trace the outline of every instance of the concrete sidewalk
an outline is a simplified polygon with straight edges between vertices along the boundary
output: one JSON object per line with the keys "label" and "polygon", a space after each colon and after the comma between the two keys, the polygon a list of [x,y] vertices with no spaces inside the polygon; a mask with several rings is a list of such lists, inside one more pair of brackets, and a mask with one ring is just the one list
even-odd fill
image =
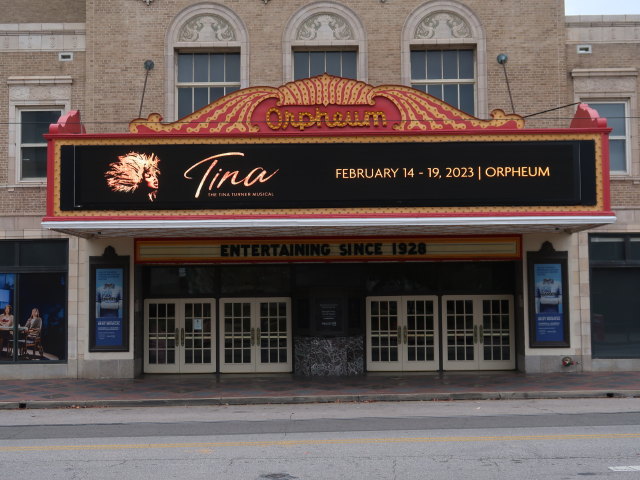
{"label": "concrete sidewalk", "polygon": [[0,409],[129,406],[258,404],[277,403],[357,402],[376,401],[513,399],[551,398],[640,397],[640,372],[524,374],[516,372],[478,372],[474,373],[419,374],[403,373],[370,374],[354,377],[301,377],[288,374],[236,375],[148,375],[134,379],[53,379],[31,380],[0,380]]}

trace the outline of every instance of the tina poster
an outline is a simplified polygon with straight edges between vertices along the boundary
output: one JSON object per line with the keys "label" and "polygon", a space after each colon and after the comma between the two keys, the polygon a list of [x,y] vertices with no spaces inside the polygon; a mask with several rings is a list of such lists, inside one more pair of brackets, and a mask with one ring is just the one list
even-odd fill
{"label": "tina poster", "polygon": [[91,263],[91,294],[90,351],[128,351],[128,316],[127,299],[128,257],[118,257],[107,259],[103,257],[93,257]]}
{"label": "tina poster", "polygon": [[567,261],[566,252],[557,252],[547,245],[539,252],[529,252],[528,259],[529,281],[530,347],[569,347],[569,330],[567,297]]}

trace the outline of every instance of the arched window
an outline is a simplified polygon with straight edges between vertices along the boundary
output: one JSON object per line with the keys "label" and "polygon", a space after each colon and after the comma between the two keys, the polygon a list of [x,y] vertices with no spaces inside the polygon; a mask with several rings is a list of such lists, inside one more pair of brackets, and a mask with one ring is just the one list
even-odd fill
{"label": "arched window", "polygon": [[403,31],[402,74],[403,83],[426,92],[470,114],[480,118],[488,118],[486,78],[486,39],[484,31],[477,18],[469,8],[452,0],[436,0],[425,4],[415,10],[406,22]]}
{"label": "arched window", "polygon": [[361,23],[355,13],[343,6],[332,2],[318,2],[306,6],[298,11],[289,21],[284,31],[283,48],[284,82],[315,76],[324,73],[366,81],[367,77],[366,64],[366,35]]}
{"label": "arched window", "polygon": [[174,19],[166,35],[167,77],[167,88],[166,93],[167,103],[165,119],[181,118],[231,92],[248,86],[248,41],[246,27],[233,11],[223,6],[211,4],[198,4],[184,10]]}

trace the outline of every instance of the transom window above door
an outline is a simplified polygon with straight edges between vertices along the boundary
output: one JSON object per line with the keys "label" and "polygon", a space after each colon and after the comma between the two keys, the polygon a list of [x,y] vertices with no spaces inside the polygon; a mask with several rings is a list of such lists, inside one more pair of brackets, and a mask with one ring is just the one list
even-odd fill
{"label": "transom window above door", "polygon": [[178,118],[182,118],[191,113],[234,91],[240,89],[240,53],[230,52],[221,53],[216,51],[215,53],[179,53],[177,60],[177,80],[176,84],[178,95],[177,110]]}
{"label": "transom window above door", "polygon": [[430,50],[413,50],[410,57],[411,67],[411,86],[436,97],[457,108],[471,115],[475,115],[476,109],[475,91],[476,85],[475,62],[474,50],[470,49],[446,50]]}
{"label": "transom window above door", "polygon": [[337,76],[355,79],[357,79],[357,51],[294,51],[294,80],[312,77],[326,73]]}

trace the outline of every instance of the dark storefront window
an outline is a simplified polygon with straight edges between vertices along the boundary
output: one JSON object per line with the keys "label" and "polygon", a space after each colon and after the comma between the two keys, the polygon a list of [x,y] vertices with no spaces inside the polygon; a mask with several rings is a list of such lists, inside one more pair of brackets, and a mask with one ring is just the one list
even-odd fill
{"label": "dark storefront window", "polygon": [[342,336],[352,333],[361,333],[363,326],[362,318],[364,311],[363,264],[301,264],[294,267],[294,315],[297,334],[312,336]]}
{"label": "dark storefront window", "polygon": [[494,294],[515,293],[516,269],[514,262],[482,262],[442,262],[358,263],[330,264],[318,263],[246,265],[186,266],[151,266],[143,268],[143,290],[145,298],[186,298],[291,297],[293,302],[294,334],[302,336],[342,336],[362,333],[364,327],[365,297],[379,295],[449,295],[474,293],[479,294]]}
{"label": "dark storefront window", "polygon": [[640,358],[640,284],[640,235],[591,235],[590,240],[590,267],[592,357],[597,358]]}
{"label": "dark storefront window", "polygon": [[258,266],[250,265],[228,266],[156,266],[145,268],[143,272],[145,298],[184,298],[272,296],[289,296],[291,290],[290,267],[285,265],[270,265]]}
{"label": "dark storefront window", "polygon": [[221,267],[220,284],[220,296],[225,297],[273,296],[288,296],[291,290],[290,275],[290,270],[289,266],[283,265],[275,265],[255,266],[243,265],[245,266]]}
{"label": "dark storefront window", "polygon": [[368,266],[366,283],[367,295],[400,295],[408,293],[424,295],[426,294],[449,295],[473,292],[477,294],[493,294],[512,293],[515,289],[515,268],[513,262],[435,262],[431,263],[381,264],[372,264]]}
{"label": "dark storefront window", "polygon": [[170,266],[158,266],[145,269],[144,293],[146,298],[193,297],[204,297],[211,296],[214,291],[216,285],[215,276],[215,268],[208,266],[188,266],[184,267]]}
{"label": "dark storefront window", "polygon": [[0,241],[0,311],[4,312],[0,318],[0,331],[2,342],[0,348],[0,362],[61,361],[66,360],[67,348],[67,274],[68,244],[66,240],[38,241]]}

